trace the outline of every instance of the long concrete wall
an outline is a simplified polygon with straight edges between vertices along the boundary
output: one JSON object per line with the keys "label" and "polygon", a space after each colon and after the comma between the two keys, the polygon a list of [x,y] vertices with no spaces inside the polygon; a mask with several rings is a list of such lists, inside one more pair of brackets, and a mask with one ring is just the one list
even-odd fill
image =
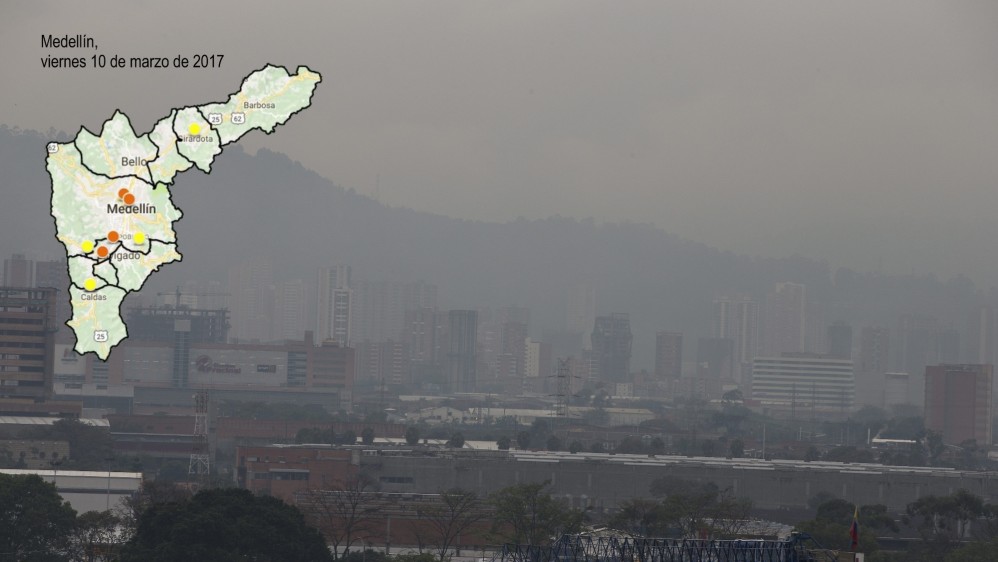
{"label": "long concrete wall", "polygon": [[602,510],[615,508],[626,499],[649,496],[650,485],[657,477],[670,476],[697,482],[713,482],[722,488],[730,486],[738,496],[751,499],[755,507],[761,509],[805,509],[809,499],[822,492],[860,504],[885,504],[893,511],[902,511],[912,501],[928,495],[947,495],[963,488],[991,502],[998,502],[998,473],[965,472],[943,469],[929,469],[846,463],[766,461],[755,459],[730,459],[587,454],[498,452],[440,452],[433,456],[421,453],[367,451],[361,458],[361,471],[375,477],[384,491],[427,493],[458,487],[486,494],[517,483],[551,481],[553,493],[569,500],[574,507]]}

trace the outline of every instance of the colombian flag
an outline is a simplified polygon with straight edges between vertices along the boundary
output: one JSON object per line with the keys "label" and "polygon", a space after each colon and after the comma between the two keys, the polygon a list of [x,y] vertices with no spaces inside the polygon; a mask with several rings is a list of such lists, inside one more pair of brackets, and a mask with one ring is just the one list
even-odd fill
{"label": "colombian flag", "polygon": [[851,549],[854,553],[856,551],[858,544],[858,536],[859,531],[858,522],[858,505],[854,512],[854,518],[849,530],[849,534],[851,539]]}

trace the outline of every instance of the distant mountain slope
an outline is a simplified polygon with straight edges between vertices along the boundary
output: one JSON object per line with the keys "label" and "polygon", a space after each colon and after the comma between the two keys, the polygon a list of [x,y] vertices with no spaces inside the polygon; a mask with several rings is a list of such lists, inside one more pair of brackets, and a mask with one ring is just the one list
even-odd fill
{"label": "distant mountain slope", "polygon": [[[724,252],[643,224],[598,224],[594,221],[559,218],[492,223],[462,220],[387,206],[328,181],[281,154],[264,151],[252,156],[235,147],[219,157],[210,177],[192,170],[179,176],[172,190],[174,203],[185,212],[176,227],[183,262],[166,267],[150,280],[149,291],[164,289],[186,279],[226,279],[227,269],[255,255],[272,259],[277,279],[311,278],[319,264],[349,263],[359,277],[375,279],[426,280],[439,285],[441,304],[452,307],[522,305],[531,307],[535,335],[561,327],[565,289],[584,282],[595,286],[599,312],[631,312],[637,367],[651,367],[655,330],[682,329],[691,340],[710,331],[711,299],[720,294],[745,291],[761,299],[777,280],[806,282],[810,297],[825,304],[826,321],[838,320],[894,326],[898,314],[923,310],[963,329],[971,305],[981,299],[966,278],[944,283],[932,277],[884,276],[840,270],[833,275],[826,264],[805,258],[759,259]],[[60,256],[48,210],[49,184],[44,168],[44,135],[0,127],[0,256],[22,251],[38,256]]]}

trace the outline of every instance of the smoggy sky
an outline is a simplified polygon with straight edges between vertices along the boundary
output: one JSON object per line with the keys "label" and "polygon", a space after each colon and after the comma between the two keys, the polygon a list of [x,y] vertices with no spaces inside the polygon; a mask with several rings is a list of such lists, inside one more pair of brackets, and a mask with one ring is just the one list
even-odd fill
{"label": "smoggy sky", "polygon": [[[248,149],[265,147],[285,153],[336,182],[392,204],[460,217],[494,220],[555,215],[644,222],[726,249],[769,255],[800,253],[839,264],[904,272],[955,269],[998,279],[993,253],[998,190],[998,2],[734,0],[703,2],[502,1],[488,2],[242,2],[8,3],[0,11],[1,123],[35,129],[94,130],[119,107],[143,133],[171,107],[224,99],[247,73],[265,64],[308,65],[325,76],[312,107],[271,138],[258,133],[243,142]],[[41,34],[90,34],[105,55],[160,56],[223,53],[221,70],[42,70]]]}

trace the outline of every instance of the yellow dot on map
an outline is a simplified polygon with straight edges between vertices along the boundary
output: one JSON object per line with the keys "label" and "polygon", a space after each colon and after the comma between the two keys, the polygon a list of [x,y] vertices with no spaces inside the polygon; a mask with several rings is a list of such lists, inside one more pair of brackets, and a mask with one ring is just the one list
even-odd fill
{"label": "yellow dot on map", "polygon": [[94,242],[90,240],[86,240],[88,241],[84,241],[81,245],[81,248],[84,253],[89,253],[93,251],[94,247]]}
{"label": "yellow dot on map", "polygon": [[84,284],[84,288],[88,291],[94,291],[96,288],[96,282],[93,278],[89,278],[85,280]]}
{"label": "yellow dot on map", "polygon": [[144,244],[145,242],[145,237],[144,233],[140,232],[137,232],[133,234],[133,241],[137,244]]}
{"label": "yellow dot on map", "polygon": [[195,135],[199,134],[200,130],[200,126],[196,123],[191,123],[188,129],[190,134]]}

